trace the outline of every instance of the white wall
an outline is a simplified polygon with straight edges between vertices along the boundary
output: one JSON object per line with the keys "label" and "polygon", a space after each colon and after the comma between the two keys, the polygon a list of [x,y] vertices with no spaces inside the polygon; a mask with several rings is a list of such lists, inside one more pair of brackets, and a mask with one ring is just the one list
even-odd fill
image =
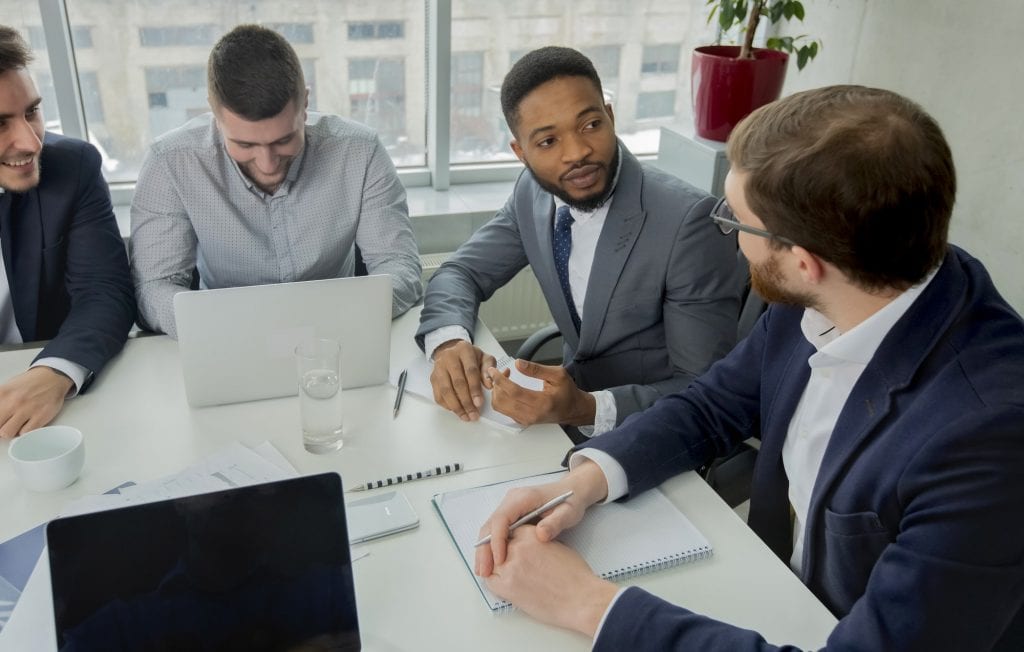
{"label": "white wall", "polygon": [[805,22],[785,29],[788,34],[810,34],[823,40],[824,50],[800,73],[792,57],[784,94],[835,83],[854,83],[894,90],[918,102],[939,122],[952,148],[958,175],[958,196],[951,229],[951,240],[984,261],[1002,294],[1020,312],[1024,312],[1024,117],[1024,71],[1020,64],[1024,2],[1018,0],[803,0],[807,14]]}

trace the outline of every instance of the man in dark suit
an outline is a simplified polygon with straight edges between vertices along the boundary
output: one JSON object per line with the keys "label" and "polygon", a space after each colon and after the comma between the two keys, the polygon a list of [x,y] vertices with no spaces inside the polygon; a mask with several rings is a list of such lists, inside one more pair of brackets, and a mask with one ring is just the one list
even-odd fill
{"label": "man in dark suit", "polygon": [[[548,47],[530,52],[516,62],[501,85],[502,108],[513,137],[511,148],[526,167],[505,206],[441,267],[428,284],[417,340],[435,364],[431,379],[436,400],[465,420],[477,419],[483,399],[481,386],[492,389],[493,408],[524,424],[550,422],[593,428],[603,433],[666,394],[681,390],[734,345],[740,286],[734,239],[722,237],[707,216],[715,199],[673,177],[642,166],[615,136],[613,108],[605,102],[600,81],[590,60],[570,48]],[[541,391],[528,391],[504,377],[482,375],[495,360],[470,343],[479,305],[528,264],[538,280],[564,341],[563,366],[548,367],[519,360],[519,370],[545,381]]]}
{"label": "man in dark suit", "polygon": [[[587,505],[635,495],[725,452],[750,435],[761,437],[750,502],[749,525],[839,619],[826,647],[839,650],[1024,650],[1024,351],[1024,323],[999,295],[981,263],[946,241],[956,190],[951,152],[937,124],[917,105],[889,91],[842,85],[797,94],[756,111],[730,137],[726,199],[712,216],[724,231],[740,230],[739,243],[750,262],[753,286],[773,304],[745,341],[685,391],[667,398],[573,453],[568,477],[556,484],[510,494],[485,526],[494,543],[478,551],[476,569],[494,591],[538,617],[596,637],[595,649],[759,650],[772,648],[758,633],[706,618],[635,588],[621,589],[591,575],[574,552],[551,539],[583,517]],[[519,528],[507,542],[507,524],[568,486],[577,493],[534,527]]]}
{"label": "man in dark suit", "polygon": [[135,303],[124,247],[118,231],[106,185],[100,173],[101,158],[95,148],[77,140],[44,133],[40,97],[27,69],[31,51],[15,30],[0,25],[0,240],[3,263],[0,273],[0,344],[50,340],[28,370],[0,385],[0,437],[9,438],[51,422],[67,398],[85,390],[94,375],[122,348],[135,317]]}

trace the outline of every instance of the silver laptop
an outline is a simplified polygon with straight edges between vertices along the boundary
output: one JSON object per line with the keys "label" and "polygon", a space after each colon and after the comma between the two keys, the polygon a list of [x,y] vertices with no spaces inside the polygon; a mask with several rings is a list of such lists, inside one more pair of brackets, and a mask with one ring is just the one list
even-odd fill
{"label": "silver laptop", "polygon": [[195,407],[297,395],[296,345],[308,338],[331,338],[341,343],[342,388],[352,388],[384,383],[388,380],[392,297],[390,275],[358,277],[185,292],[175,295],[174,302],[180,356],[188,402]]}

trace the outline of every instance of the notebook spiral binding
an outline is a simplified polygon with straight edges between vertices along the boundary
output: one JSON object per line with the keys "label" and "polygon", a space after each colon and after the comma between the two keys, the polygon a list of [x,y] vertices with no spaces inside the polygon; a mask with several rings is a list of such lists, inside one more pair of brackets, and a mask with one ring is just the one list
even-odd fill
{"label": "notebook spiral binding", "polygon": [[[622,581],[680,565],[709,558],[713,555],[713,550],[709,547],[701,547],[668,557],[659,558],[647,563],[634,565],[608,572],[601,575],[602,578],[614,581]],[[504,602],[492,612],[501,615],[516,611],[516,607],[508,602]]]}
{"label": "notebook spiral binding", "polygon": [[713,553],[711,549],[706,548],[691,549],[677,555],[661,558],[642,564],[638,564],[615,570],[602,574],[602,578],[616,581],[625,580],[691,562],[709,558]]}

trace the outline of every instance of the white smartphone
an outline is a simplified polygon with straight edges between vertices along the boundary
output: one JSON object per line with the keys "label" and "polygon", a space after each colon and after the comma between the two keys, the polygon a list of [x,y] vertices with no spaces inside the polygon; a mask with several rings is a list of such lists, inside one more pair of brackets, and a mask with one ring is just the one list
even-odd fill
{"label": "white smartphone", "polygon": [[355,544],[418,527],[419,519],[405,495],[397,490],[377,495],[352,501],[346,504],[346,516],[350,544]]}

